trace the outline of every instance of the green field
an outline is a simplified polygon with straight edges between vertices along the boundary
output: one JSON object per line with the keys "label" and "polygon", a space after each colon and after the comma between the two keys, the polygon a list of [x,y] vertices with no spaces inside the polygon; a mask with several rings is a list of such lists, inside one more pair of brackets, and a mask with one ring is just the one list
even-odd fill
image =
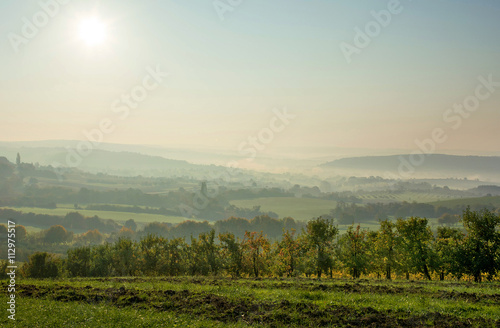
{"label": "green field", "polygon": [[[239,207],[250,208],[257,205],[261,205],[261,210],[276,212],[280,218],[288,216],[298,220],[307,220],[328,213],[337,206],[337,201],[311,198],[277,197],[271,197],[269,198],[261,198],[229,201],[231,204]],[[409,202],[430,203],[435,204],[432,202],[440,201],[444,203],[450,202],[452,204],[456,203],[461,204],[465,203],[463,199],[453,199],[454,196],[423,192],[408,192],[396,193],[382,191],[378,192],[362,193],[355,195],[366,203],[378,203],[401,202],[405,201]],[[500,196],[497,201],[499,207],[500,205]]]}
{"label": "green field", "polygon": [[457,196],[448,195],[444,195],[439,193],[425,192],[409,191],[398,193],[389,192],[385,191],[378,191],[376,192],[362,193],[356,196],[361,199],[365,202],[370,203],[375,203],[379,202],[383,203],[396,202],[402,202],[404,201],[409,202],[426,203],[439,201],[444,200],[453,199]]}
{"label": "green field", "polygon": [[171,216],[166,216],[158,214],[137,213],[123,212],[107,211],[75,209],[69,206],[65,206],[52,209],[22,207],[0,207],[3,208],[7,208],[27,213],[31,212],[37,214],[42,214],[64,216],[70,212],[78,212],[84,216],[89,217],[97,216],[102,219],[112,219],[118,223],[122,223],[130,219],[134,219],[135,223],[162,222],[176,224],[187,220],[183,217]]}
{"label": "green field", "polygon": [[291,217],[297,220],[308,220],[314,217],[329,213],[331,209],[335,208],[337,204],[337,201],[309,198],[279,197],[271,197],[267,198],[260,198],[244,200],[234,200],[229,203],[238,207],[249,208],[260,205],[262,211],[272,211],[277,213],[280,218],[287,217]]}
{"label": "green field", "polygon": [[44,229],[37,227],[29,226],[25,226],[26,229],[28,233],[36,233],[41,231]]}
{"label": "green field", "polygon": [[194,182],[182,182],[182,184],[174,182],[168,185],[154,186],[146,186],[140,181],[138,182],[124,181],[124,178],[120,178],[114,179],[109,177],[106,179],[100,178],[101,182],[95,182],[89,181],[88,177],[83,177],[77,174],[73,175],[65,175],[65,181],[60,181],[56,179],[52,179],[40,177],[37,178],[41,187],[64,187],[71,188],[78,191],[81,188],[90,188],[101,191],[120,189],[137,188],[147,193],[157,193],[164,194],[169,192],[167,191],[176,191],[179,187],[190,188],[195,188],[199,186],[199,184]]}
{"label": "green field", "polygon": [[[500,321],[498,283],[486,283],[407,281],[398,280],[390,282],[378,280],[325,279],[321,281],[306,279],[242,279],[187,277],[160,277],[156,278],[111,278],[44,280],[18,280],[16,292],[16,326],[9,322],[6,310],[0,318],[0,325],[4,327],[236,327],[476,327],[499,327]],[[2,292],[0,303],[6,306],[7,296]],[[2,281],[2,288],[6,290],[8,282]]]}

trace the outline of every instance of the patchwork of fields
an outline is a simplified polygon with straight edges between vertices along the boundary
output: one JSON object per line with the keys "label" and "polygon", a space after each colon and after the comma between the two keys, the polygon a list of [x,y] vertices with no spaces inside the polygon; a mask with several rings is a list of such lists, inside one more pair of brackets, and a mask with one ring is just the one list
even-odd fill
{"label": "patchwork of fields", "polygon": [[[305,279],[242,279],[187,277],[158,277],[154,278],[118,278],[43,280],[19,280],[17,288],[16,327],[232,327],[245,327],[251,325],[257,327],[497,327],[500,323],[500,298],[498,282],[478,284],[463,282],[392,281],[370,280],[327,279],[320,281]],[[5,326],[9,320],[6,315],[0,317],[0,325]],[[7,297],[2,294],[0,301],[4,305]],[[5,289],[8,283],[4,281],[0,284]]]}
{"label": "patchwork of fields", "polygon": [[297,220],[308,220],[314,217],[329,213],[331,209],[334,209],[337,205],[336,201],[312,198],[277,197],[270,197],[268,198],[261,198],[242,200],[234,200],[229,203],[238,207],[251,208],[254,206],[261,206],[261,211],[272,211],[277,213],[280,218],[287,217],[291,217]]}
{"label": "patchwork of fields", "polygon": [[382,202],[380,203],[399,202],[404,202],[402,201],[411,202],[426,203],[439,201],[453,199],[457,196],[449,195],[445,195],[440,193],[409,191],[399,193],[395,193],[383,191],[377,191],[379,192],[364,193],[356,196],[366,202],[373,203]]}
{"label": "patchwork of fields", "polygon": [[471,198],[454,199],[448,200],[438,201],[431,203],[433,205],[451,207],[461,206],[465,204],[472,206],[477,205],[487,205],[496,207],[500,207],[500,196],[485,196],[487,197]]}
{"label": "patchwork of fields", "polygon": [[8,208],[26,213],[44,214],[51,215],[64,216],[68,213],[77,211],[84,216],[89,217],[97,216],[102,219],[111,219],[119,223],[123,223],[131,218],[137,223],[160,222],[176,224],[187,220],[183,217],[171,216],[167,216],[159,214],[139,213],[124,212],[108,211],[92,210],[80,209],[76,210],[72,207],[68,206],[58,207],[54,209],[23,207],[0,207],[1,208]]}

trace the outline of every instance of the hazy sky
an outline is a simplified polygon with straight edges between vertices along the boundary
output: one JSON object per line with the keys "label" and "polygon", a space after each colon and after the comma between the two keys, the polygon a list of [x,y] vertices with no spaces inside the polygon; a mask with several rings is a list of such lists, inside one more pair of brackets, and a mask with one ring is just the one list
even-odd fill
{"label": "hazy sky", "polygon": [[[0,141],[61,139],[76,140],[86,139],[84,132],[99,128],[100,122],[109,118],[114,128],[113,132],[103,134],[106,142],[218,148],[236,151],[248,138],[269,127],[274,108],[285,108],[296,117],[266,145],[266,151],[286,147],[398,148],[412,150],[416,148],[415,141],[431,137],[433,129],[442,128],[448,138],[437,149],[454,150],[500,151],[500,86],[482,87],[478,109],[461,114],[446,111],[467,98],[473,106],[479,75],[500,82],[500,2],[496,0],[411,1],[341,0],[244,0],[238,5],[218,14],[212,0],[140,1],[123,0],[93,1],[74,0],[62,5],[55,0],[43,0],[53,17],[44,13],[39,0],[0,0],[0,111]],[[139,88],[148,74],[148,67],[168,72],[161,85],[148,91],[144,99],[124,118],[121,96]],[[93,16],[105,26],[105,41],[90,47],[80,36],[80,23]],[[372,35],[370,44],[353,53],[349,64],[341,48],[342,41],[355,47],[356,26],[362,30],[368,26]],[[389,9],[394,11],[390,18],[381,15],[383,27],[370,12]],[[35,36],[31,35],[30,24],[40,25]],[[217,3],[224,10],[229,8],[226,0]]]}

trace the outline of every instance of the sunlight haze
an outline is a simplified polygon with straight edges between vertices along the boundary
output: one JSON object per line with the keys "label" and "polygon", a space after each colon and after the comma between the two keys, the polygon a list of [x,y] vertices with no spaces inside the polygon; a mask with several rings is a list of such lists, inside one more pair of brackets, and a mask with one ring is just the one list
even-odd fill
{"label": "sunlight haze", "polygon": [[[353,44],[356,26],[362,29],[373,19],[371,12],[387,9],[388,1],[245,1],[220,20],[210,1],[72,1],[60,6],[58,13],[16,52],[7,33],[20,33],[24,23],[19,17],[31,18],[40,8],[37,1],[3,1],[1,5],[1,29],[6,36],[0,42],[0,59],[2,67],[0,105],[5,114],[0,124],[2,141],[31,140],[85,140],[82,130],[92,130],[106,116],[116,122],[116,129],[105,137],[105,142],[190,147],[207,147],[236,152],[240,143],[267,126],[274,108],[286,108],[298,117],[268,145],[267,151],[296,147],[325,147],[415,150],[415,139],[427,139],[435,128],[445,129],[449,139],[439,147],[443,151],[477,150],[486,153],[498,151],[500,93],[494,94],[455,130],[442,118],[445,111],[474,92],[480,76],[492,75],[494,81],[500,81],[499,3],[495,1],[464,2],[450,1],[400,1],[400,10],[361,53],[352,55],[352,62],[348,64],[340,46],[342,42]],[[168,77],[121,121],[111,109],[113,102],[142,81],[148,67],[157,67],[168,73]]]}

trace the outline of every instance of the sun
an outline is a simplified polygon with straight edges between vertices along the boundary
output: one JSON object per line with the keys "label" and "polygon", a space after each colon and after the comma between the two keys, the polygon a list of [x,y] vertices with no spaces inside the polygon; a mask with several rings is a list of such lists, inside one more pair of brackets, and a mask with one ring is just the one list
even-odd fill
{"label": "sun", "polygon": [[91,18],[81,19],[79,26],[79,37],[89,46],[94,46],[102,44],[106,41],[106,25],[96,17],[89,17]]}

